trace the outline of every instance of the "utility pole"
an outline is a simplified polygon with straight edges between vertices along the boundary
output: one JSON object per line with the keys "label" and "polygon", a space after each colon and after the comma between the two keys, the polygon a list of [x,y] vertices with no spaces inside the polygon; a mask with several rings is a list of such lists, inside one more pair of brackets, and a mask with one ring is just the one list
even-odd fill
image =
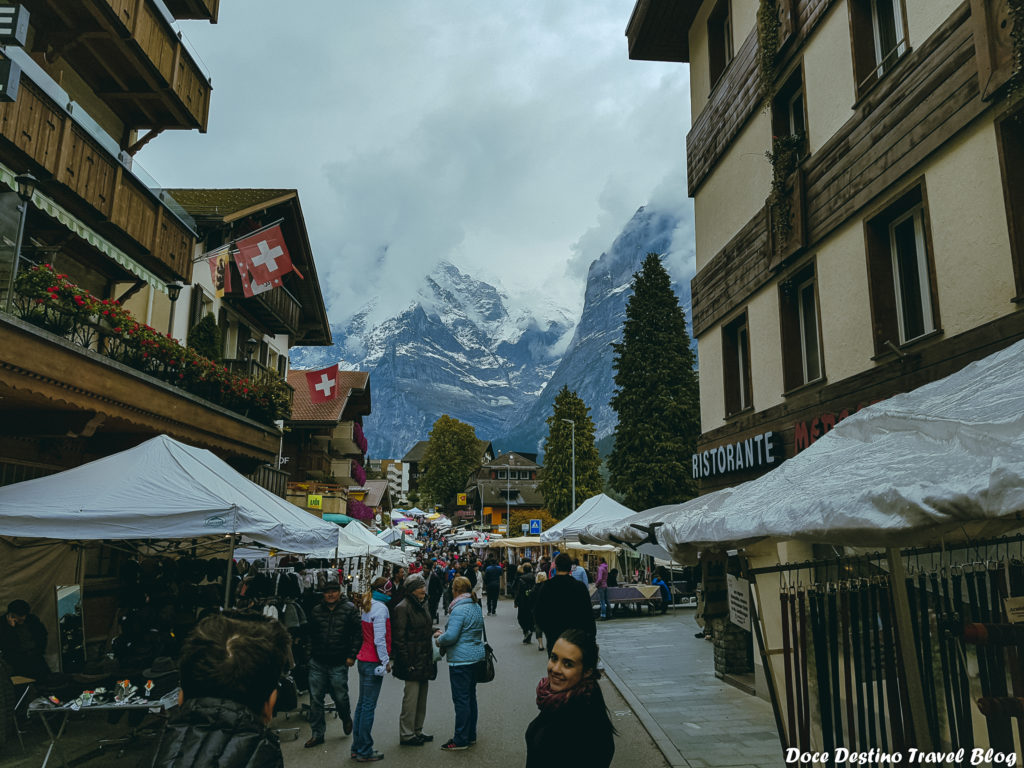
{"label": "utility pole", "polygon": [[508,537],[510,533],[510,503],[511,481],[511,468],[514,458],[510,453],[509,456],[509,463],[506,470],[507,478],[506,507],[506,537]]}
{"label": "utility pole", "polygon": [[576,480],[575,457],[575,422],[570,419],[562,418],[561,421],[571,424],[572,456],[572,463],[571,467],[572,475],[572,507],[570,514],[576,511]]}

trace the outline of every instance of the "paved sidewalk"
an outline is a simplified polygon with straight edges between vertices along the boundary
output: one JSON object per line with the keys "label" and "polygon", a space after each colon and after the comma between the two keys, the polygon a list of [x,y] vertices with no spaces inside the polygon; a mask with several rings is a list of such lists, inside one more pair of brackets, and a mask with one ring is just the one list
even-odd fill
{"label": "paved sidewalk", "polygon": [[660,748],[669,764],[675,768],[728,768],[752,766],[759,768],[780,768],[785,765],[770,703],[747,694],[713,676],[713,644],[694,637],[697,628],[691,609],[676,609],[667,615],[616,619],[598,623],[598,641],[607,676],[617,687]]}

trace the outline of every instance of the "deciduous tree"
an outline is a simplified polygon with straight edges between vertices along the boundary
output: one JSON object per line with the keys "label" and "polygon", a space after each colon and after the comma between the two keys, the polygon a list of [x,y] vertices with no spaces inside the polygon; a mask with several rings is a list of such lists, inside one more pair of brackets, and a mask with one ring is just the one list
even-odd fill
{"label": "deciduous tree", "polygon": [[429,443],[423,459],[424,470],[420,483],[421,496],[427,503],[447,506],[455,502],[457,493],[464,492],[469,477],[480,468],[480,446],[472,426],[444,414],[434,424],[429,436]]}
{"label": "deciduous tree", "polygon": [[696,483],[691,474],[691,460],[700,433],[698,380],[684,314],[659,256],[652,253],[647,256],[640,271],[634,275],[633,294],[627,303],[622,342],[614,346],[615,393],[610,403],[618,416],[613,450],[608,458],[611,485],[624,496],[626,505],[638,511],[665,504],[682,502],[697,495]]}
{"label": "deciduous tree", "polygon": [[552,415],[547,419],[548,435],[544,444],[544,467],[540,481],[539,488],[552,515],[559,521],[574,511],[572,504],[572,455],[573,425],[566,421],[575,423],[575,454],[576,500],[577,505],[602,491],[603,481],[600,472],[601,461],[595,443],[595,427],[588,408],[578,394],[564,386],[555,397]]}

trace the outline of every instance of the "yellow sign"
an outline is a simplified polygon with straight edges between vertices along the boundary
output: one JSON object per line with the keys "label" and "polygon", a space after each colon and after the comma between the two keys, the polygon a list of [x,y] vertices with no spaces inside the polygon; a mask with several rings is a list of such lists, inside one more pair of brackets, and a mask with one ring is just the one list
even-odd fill
{"label": "yellow sign", "polygon": [[318,494],[308,494],[307,497],[307,507],[312,509],[322,510],[322,495]]}
{"label": "yellow sign", "polygon": [[467,493],[461,493],[457,495],[457,505],[467,505]]}

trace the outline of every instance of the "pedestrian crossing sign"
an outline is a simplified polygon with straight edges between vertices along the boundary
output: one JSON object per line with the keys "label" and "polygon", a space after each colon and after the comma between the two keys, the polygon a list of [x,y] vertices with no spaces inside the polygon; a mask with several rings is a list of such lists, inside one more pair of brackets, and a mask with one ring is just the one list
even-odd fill
{"label": "pedestrian crossing sign", "polygon": [[530,535],[540,535],[542,528],[541,523],[543,522],[539,519],[530,519]]}

